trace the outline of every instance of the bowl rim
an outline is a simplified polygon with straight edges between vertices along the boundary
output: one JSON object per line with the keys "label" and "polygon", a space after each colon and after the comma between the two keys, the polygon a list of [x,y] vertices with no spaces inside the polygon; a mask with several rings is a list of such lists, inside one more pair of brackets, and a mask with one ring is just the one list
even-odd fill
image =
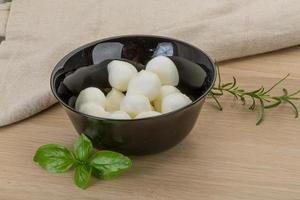
{"label": "bowl rim", "polygon": [[[128,35],[123,35],[108,37],[91,42],[83,45],[73,50],[66,55],[56,64],[51,73],[50,80],[50,86],[52,93],[61,105],[62,105],[66,108],[80,115],[97,120],[116,121],[120,121],[124,122],[129,121],[136,121],[149,120],[155,118],[159,118],[174,114],[182,111],[194,105],[206,97],[207,95],[213,87],[215,83],[217,76],[217,68],[213,59],[209,55],[199,48],[195,46],[181,40],[175,39],[170,37],[154,35],[134,34],[130,34]],[[80,51],[90,46],[109,40],[124,38],[131,38],[138,37],[151,38],[164,39],[174,41],[186,45],[199,51],[208,58],[212,66],[213,72],[213,79],[208,89],[200,96],[189,104],[176,110],[166,113],[162,113],[161,115],[153,116],[145,118],[131,119],[114,119],[102,117],[98,117],[86,114],[78,111],[74,108],[70,106],[61,99],[58,95],[54,86],[54,77],[58,70],[63,67],[67,60],[71,58],[75,54]]]}

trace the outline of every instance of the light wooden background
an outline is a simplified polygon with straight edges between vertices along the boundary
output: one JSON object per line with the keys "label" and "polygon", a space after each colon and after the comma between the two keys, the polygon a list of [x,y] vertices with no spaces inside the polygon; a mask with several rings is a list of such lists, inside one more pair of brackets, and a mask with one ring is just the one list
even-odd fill
{"label": "light wooden background", "polygon": [[[25,121],[9,126],[0,129],[0,200],[22,200],[26,199],[39,200],[53,199],[92,200],[96,199],[109,200],[125,199],[132,200],[149,199],[157,200],[172,199],[187,200],[295,200],[300,199],[300,119],[294,119],[289,107],[284,106],[272,111],[267,111],[265,122],[259,126],[255,126],[257,113],[248,111],[245,107],[233,102],[232,97],[226,96],[221,100],[225,109],[222,113],[215,109],[210,100],[206,101],[195,128],[183,142],[174,148],[161,154],[143,157],[131,157],[134,161],[134,166],[130,171],[119,178],[111,181],[99,181],[93,180],[89,188],[84,191],[77,188],[72,184],[72,172],[56,175],[45,172],[32,161],[32,157],[39,146],[48,143],[58,143],[72,147],[76,134],[63,110],[57,105]],[[249,88],[256,88],[262,84],[268,86],[289,72],[291,76],[284,86],[292,90],[300,87],[300,47],[293,48],[272,53],[235,60],[221,64],[222,75],[225,80],[230,80],[232,75],[238,76],[240,85]]]}

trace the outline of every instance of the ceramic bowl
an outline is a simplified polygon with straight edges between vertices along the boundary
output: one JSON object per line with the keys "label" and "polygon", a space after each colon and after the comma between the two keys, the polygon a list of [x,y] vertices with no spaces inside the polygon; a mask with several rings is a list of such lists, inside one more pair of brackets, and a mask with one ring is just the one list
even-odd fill
{"label": "ceramic bowl", "polygon": [[[170,38],[156,36],[134,35],[122,36],[98,40],[80,47],[68,54],[55,66],[51,76],[51,88],[54,95],[65,110],[71,121],[78,133],[84,133],[90,138],[95,148],[113,150],[127,154],[142,155],[156,153],[166,150],[174,146],[184,139],[192,129],[196,122],[203,104],[208,93],[213,86],[216,78],[216,69],[214,63],[205,52],[185,42]],[[158,55],[162,55],[167,56],[174,61],[178,69],[180,79],[178,88],[193,100],[191,104],[172,112],[149,118],[128,120],[118,120],[102,118],[86,115],[75,110],[74,106],[76,98],[81,90],[88,87],[97,87],[106,93],[111,89],[108,80],[107,63],[114,59],[125,60],[135,65],[138,70],[143,69],[148,61],[153,57]],[[200,129],[196,134],[201,134]]]}

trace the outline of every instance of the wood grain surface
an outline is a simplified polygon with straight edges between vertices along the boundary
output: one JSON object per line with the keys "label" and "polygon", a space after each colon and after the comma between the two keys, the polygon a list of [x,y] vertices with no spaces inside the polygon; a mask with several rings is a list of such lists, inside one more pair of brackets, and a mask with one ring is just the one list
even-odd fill
{"label": "wood grain surface", "polygon": [[[255,125],[258,112],[252,112],[233,100],[232,96],[226,96],[221,99],[224,109],[223,113],[217,110],[211,100],[207,100],[195,127],[188,137],[180,144],[168,151],[160,154],[141,157],[132,157],[134,164],[133,168],[119,178],[109,181],[101,181],[93,179],[89,188],[85,190],[80,190],[72,184],[72,172],[54,175],[48,173],[43,170],[32,161],[32,157],[39,146],[48,143],[59,143],[71,148],[77,135],[62,108],[57,105],[27,120],[0,129],[0,200],[54,200],[66,199],[79,200],[94,200],[98,199],[107,200],[162,200],[166,199],[193,200],[295,200],[300,199],[300,119],[294,119],[291,110],[287,105],[266,112],[266,120],[259,126]],[[262,84],[267,87],[288,73],[292,74],[283,86],[291,90],[300,89],[300,47],[293,48],[256,56],[221,63],[222,78],[229,81],[233,75],[237,76],[240,85],[249,89],[258,87]]]}

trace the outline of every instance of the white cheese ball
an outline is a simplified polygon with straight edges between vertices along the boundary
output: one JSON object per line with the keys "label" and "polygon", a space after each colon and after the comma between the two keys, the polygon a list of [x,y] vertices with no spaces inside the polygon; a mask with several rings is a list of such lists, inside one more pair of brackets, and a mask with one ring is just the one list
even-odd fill
{"label": "white cheese ball", "polygon": [[77,97],[75,105],[75,109],[79,109],[81,105],[87,103],[92,102],[96,104],[98,104],[104,108],[105,106],[106,99],[104,94],[100,89],[93,87],[88,87],[80,92],[78,97]]}
{"label": "white cheese ball", "polygon": [[145,112],[138,114],[135,118],[135,119],[146,118],[156,116],[161,115],[161,113],[154,111],[147,111],[149,112]]}
{"label": "white cheese ball", "polygon": [[192,102],[189,97],[181,93],[175,93],[168,95],[162,99],[161,105],[161,109],[162,113],[167,113],[181,108],[191,103]]}
{"label": "white cheese ball", "polygon": [[160,94],[161,98],[162,98],[168,95],[175,93],[180,93],[180,90],[173,86],[169,85],[166,85],[162,86],[160,90]]}
{"label": "white cheese ball", "polygon": [[97,117],[106,117],[106,116],[108,113],[104,110],[102,106],[93,102],[89,102],[87,103],[81,104],[81,105],[78,110],[79,112],[89,115]]}
{"label": "white cheese ball", "polygon": [[147,63],[146,68],[147,71],[151,71],[157,74],[159,77],[163,85],[168,85],[177,86],[179,82],[179,76],[177,68],[173,61],[169,58],[165,56],[157,56],[152,59]]}
{"label": "white cheese ball", "polygon": [[137,74],[137,70],[136,69],[133,65],[129,63],[124,61],[114,60],[109,63],[107,67],[108,71],[108,76],[109,82],[112,87],[117,89],[121,91],[126,91],[128,86],[129,81]]}
{"label": "white cheese ball", "polygon": [[151,105],[148,98],[142,95],[128,95],[130,96],[125,96],[123,100],[120,105],[120,110],[127,112],[131,117],[134,117],[140,113],[144,112],[151,111]]}
{"label": "white cheese ball", "polygon": [[107,95],[106,98],[106,103],[105,107],[106,111],[107,111],[111,112],[116,111],[120,109],[120,104],[123,99],[125,95],[121,92],[113,88],[112,89]]}
{"label": "white cheese ball", "polygon": [[127,95],[142,95],[148,97],[150,101],[152,101],[157,98],[158,98],[160,94],[160,90],[161,84],[159,77],[154,73],[150,71],[141,70],[134,78],[133,77],[130,81],[128,85]]}
{"label": "white cheese ball", "polygon": [[179,91],[176,87],[168,85],[165,85],[161,87],[160,92],[160,97],[153,102],[155,110],[160,111],[161,111],[161,101],[165,96],[175,93],[180,93],[180,89]]}
{"label": "white cheese ball", "polygon": [[131,119],[131,117],[124,111],[119,111],[121,110],[110,113],[106,116],[106,118],[113,119]]}

